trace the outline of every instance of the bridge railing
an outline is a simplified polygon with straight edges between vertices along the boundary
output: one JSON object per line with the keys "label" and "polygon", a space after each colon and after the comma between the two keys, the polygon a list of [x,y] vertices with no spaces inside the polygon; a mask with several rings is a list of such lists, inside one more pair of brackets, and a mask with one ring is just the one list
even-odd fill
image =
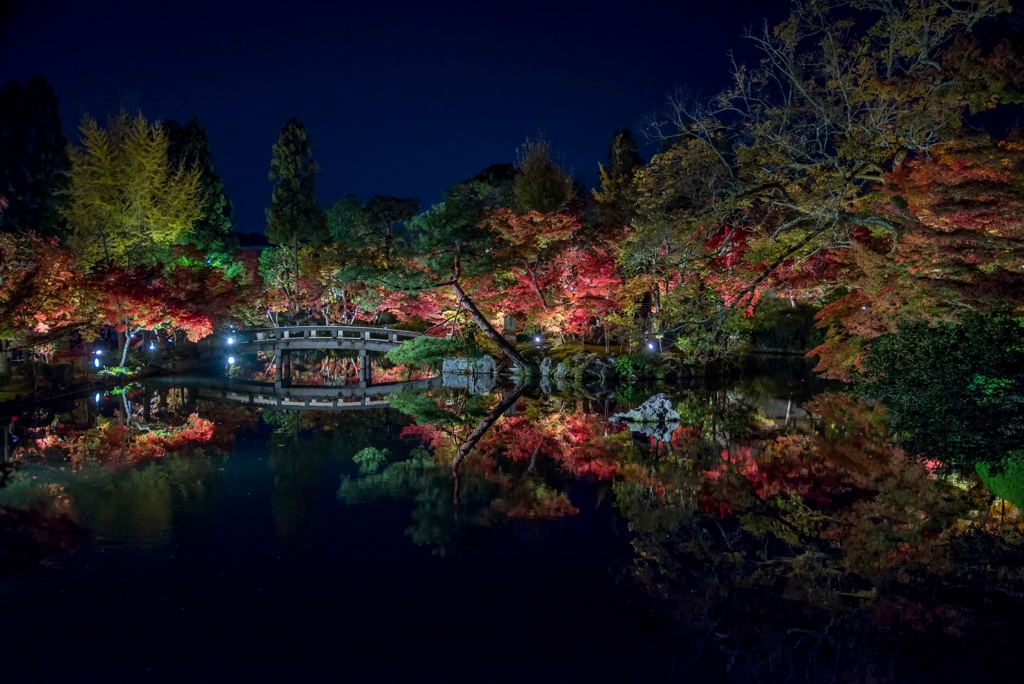
{"label": "bridge railing", "polygon": [[422,336],[422,333],[384,328],[356,326],[290,326],[275,328],[258,328],[238,330],[228,336],[234,338],[234,345],[242,345],[252,343],[304,339],[328,339],[358,341],[390,342],[396,344]]}

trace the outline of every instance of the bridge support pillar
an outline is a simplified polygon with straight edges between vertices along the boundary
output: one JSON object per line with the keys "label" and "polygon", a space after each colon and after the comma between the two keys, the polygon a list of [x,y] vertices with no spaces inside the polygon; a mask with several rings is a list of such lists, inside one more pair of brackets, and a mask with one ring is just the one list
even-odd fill
{"label": "bridge support pillar", "polygon": [[359,349],[359,388],[364,389],[368,386],[370,377],[369,368],[369,357],[367,351],[364,349]]}
{"label": "bridge support pillar", "polygon": [[275,386],[284,387],[291,387],[291,369],[290,350],[285,349],[278,352],[278,363],[275,372]]}

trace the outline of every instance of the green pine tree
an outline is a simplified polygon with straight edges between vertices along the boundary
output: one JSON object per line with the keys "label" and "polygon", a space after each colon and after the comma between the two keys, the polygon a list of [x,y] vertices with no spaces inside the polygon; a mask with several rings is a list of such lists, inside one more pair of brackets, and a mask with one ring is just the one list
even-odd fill
{"label": "green pine tree", "polygon": [[277,181],[272,197],[272,202],[266,213],[268,221],[266,232],[268,240],[274,244],[291,246],[293,255],[292,283],[299,278],[298,248],[300,243],[321,244],[329,240],[329,234],[323,214],[318,210],[315,195],[315,177],[318,166],[311,156],[311,145],[305,126],[293,117],[285,125],[273,150],[273,155],[269,179]]}
{"label": "green pine tree", "polygon": [[192,233],[183,237],[183,242],[195,245],[218,264],[224,264],[235,256],[239,248],[239,242],[233,231],[232,203],[224,192],[224,184],[214,168],[213,157],[206,132],[197,118],[193,116],[184,127],[171,120],[164,122],[163,126],[168,135],[169,143],[168,157],[173,167],[189,168],[194,166],[199,172],[199,194],[203,201],[205,208],[200,219],[195,222]]}

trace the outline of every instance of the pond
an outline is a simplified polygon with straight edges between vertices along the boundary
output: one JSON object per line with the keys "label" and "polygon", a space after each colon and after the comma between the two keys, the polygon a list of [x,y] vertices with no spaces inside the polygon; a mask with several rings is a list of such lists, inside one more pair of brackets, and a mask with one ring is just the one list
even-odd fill
{"label": "pond", "polygon": [[[52,547],[26,562],[7,549],[0,596],[4,625],[3,681],[341,681],[939,681],[1018,666],[1015,629],[1024,593],[1018,542],[1024,523],[1013,503],[1013,474],[956,476],[905,454],[889,433],[885,410],[816,381],[804,367],[784,367],[772,373],[746,373],[730,382],[696,379],[654,387],[513,386],[423,382],[420,376],[382,371],[376,382],[413,381],[390,387],[377,407],[313,399],[313,406],[248,396],[221,378],[172,378],[26,411],[11,424],[6,457],[19,466],[0,503],[66,517],[32,537]],[[622,423],[612,417],[661,392],[678,415],[659,426]],[[322,384],[340,390],[350,369],[327,359],[308,368],[334,367],[339,378]]]}

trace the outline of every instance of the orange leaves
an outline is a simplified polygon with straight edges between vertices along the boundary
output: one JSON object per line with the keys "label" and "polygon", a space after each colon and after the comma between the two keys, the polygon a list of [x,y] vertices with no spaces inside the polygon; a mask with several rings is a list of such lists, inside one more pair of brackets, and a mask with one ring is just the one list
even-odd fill
{"label": "orange leaves", "polygon": [[34,440],[38,455],[48,458],[66,457],[74,466],[80,467],[88,463],[96,463],[109,466],[128,465],[142,460],[162,457],[167,454],[205,445],[215,438],[216,427],[213,421],[191,414],[183,425],[162,430],[146,431],[113,423],[105,423],[95,427],[57,424],[47,429],[44,435]]}
{"label": "orange leaves", "polygon": [[74,256],[54,238],[44,238],[30,232],[22,234],[0,234],[0,336],[6,337],[28,330],[42,334],[81,323],[84,316],[80,291],[82,277],[75,271]]}
{"label": "orange leaves", "polygon": [[498,234],[510,245],[528,258],[560,241],[570,239],[582,226],[576,218],[560,213],[547,214],[536,211],[531,211],[525,214],[519,215],[508,209],[497,209],[485,220],[484,225]]}

